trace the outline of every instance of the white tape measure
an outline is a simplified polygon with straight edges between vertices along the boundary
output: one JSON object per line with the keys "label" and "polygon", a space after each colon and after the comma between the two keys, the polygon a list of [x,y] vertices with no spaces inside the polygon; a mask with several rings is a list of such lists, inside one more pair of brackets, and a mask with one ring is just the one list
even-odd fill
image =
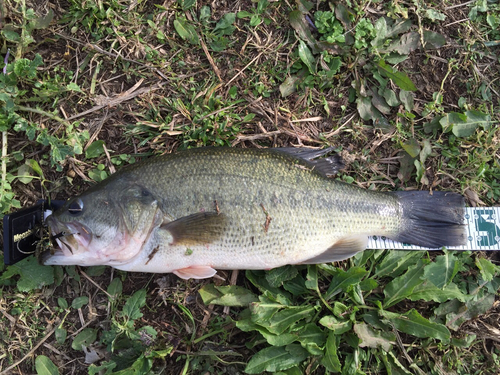
{"label": "white tape measure", "polygon": [[[462,246],[448,247],[451,250],[482,250],[486,251],[491,250],[500,250],[500,207],[484,207],[480,208],[466,207],[464,222],[467,226],[467,244]],[[367,249],[390,249],[413,250],[425,250],[428,248],[400,243],[384,237],[374,236],[369,238]]]}

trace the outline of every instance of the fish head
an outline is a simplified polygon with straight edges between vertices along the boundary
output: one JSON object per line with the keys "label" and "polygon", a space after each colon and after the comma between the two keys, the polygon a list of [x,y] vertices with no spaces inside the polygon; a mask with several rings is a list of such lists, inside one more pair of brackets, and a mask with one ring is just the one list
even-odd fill
{"label": "fish head", "polygon": [[46,221],[50,231],[59,248],[53,253],[46,253],[43,257],[43,263],[47,265],[79,265],[83,266],[104,265],[119,266],[129,262],[140,253],[145,242],[155,227],[159,226],[162,221],[162,215],[156,198],[149,190],[139,184],[122,179],[117,179],[113,182],[106,184],[98,184],[83,194],[67,201],[65,205],[48,217]]}

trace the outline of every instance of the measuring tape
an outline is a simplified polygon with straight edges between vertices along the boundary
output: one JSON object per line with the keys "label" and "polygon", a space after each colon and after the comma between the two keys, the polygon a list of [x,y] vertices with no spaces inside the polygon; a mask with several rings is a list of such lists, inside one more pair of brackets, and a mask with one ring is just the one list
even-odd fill
{"label": "measuring tape", "polygon": [[[467,227],[467,244],[462,246],[446,247],[450,250],[472,250],[476,251],[481,250],[487,251],[492,250],[500,250],[500,207],[493,207],[481,208],[465,207],[465,214],[464,223]],[[389,249],[412,250],[427,250],[428,248],[397,242],[384,237],[374,236],[369,237],[367,249]]]}

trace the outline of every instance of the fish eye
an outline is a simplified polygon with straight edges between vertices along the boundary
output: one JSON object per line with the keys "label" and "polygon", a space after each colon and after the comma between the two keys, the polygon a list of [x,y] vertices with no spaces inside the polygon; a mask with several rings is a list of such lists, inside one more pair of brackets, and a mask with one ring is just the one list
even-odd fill
{"label": "fish eye", "polygon": [[83,210],[83,203],[81,199],[77,199],[70,203],[70,204],[68,208],[68,212],[73,215],[76,215],[82,212]]}
{"label": "fish eye", "polygon": [[144,189],[141,191],[142,196],[145,197],[150,196],[151,194],[148,190]]}

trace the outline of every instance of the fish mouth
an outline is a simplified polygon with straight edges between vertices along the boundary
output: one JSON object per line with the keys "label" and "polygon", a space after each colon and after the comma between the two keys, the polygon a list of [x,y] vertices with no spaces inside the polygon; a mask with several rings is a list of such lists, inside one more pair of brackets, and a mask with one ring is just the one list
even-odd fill
{"label": "fish mouth", "polygon": [[75,258],[78,258],[88,253],[89,245],[92,239],[92,233],[86,226],[78,222],[62,223],[50,215],[46,220],[46,222],[50,231],[52,240],[59,246],[53,251],[48,251],[42,254],[42,263],[46,265],[55,265],[74,264]]}

